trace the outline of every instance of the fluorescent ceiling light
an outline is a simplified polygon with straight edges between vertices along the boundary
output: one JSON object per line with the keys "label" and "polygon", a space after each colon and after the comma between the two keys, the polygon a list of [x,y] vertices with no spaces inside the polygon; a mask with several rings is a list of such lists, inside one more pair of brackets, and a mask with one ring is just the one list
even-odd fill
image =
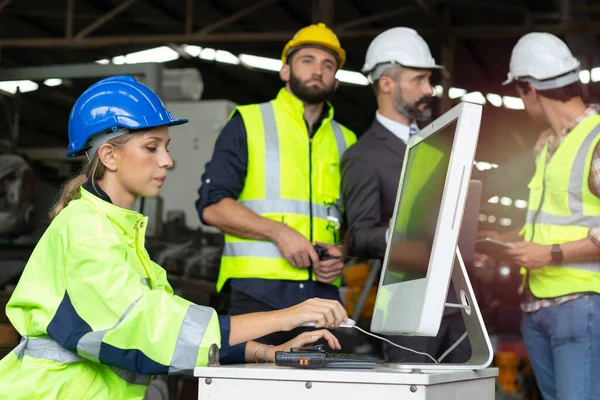
{"label": "fluorescent ceiling light", "polygon": [[202,49],[200,46],[192,45],[184,45],[183,48],[190,56],[195,57],[199,57],[200,53]]}
{"label": "fluorescent ceiling light", "polygon": [[365,86],[369,85],[369,80],[362,74],[358,72],[345,70],[339,70],[336,74],[336,78],[341,82],[358,85]]}
{"label": "fluorescent ceiling light", "polygon": [[579,73],[579,78],[582,84],[587,84],[589,83],[591,78],[590,75],[590,71],[588,70],[581,70]]}
{"label": "fluorescent ceiling light", "polygon": [[130,53],[125,55],[125,64],[150,63],[152,62],[157,63],[162,63],[171,61],[175,60],[179,58],[179,54],[174,50],[167,46],[158,47],[136,52]]}
{"label": "fluorescent ceiling light", "polygon": [[491,198],[488,201],[488,203],[493,204],[498,204],[499,200],[499,197],[497,196],[495,196]]}
{"label": "fluorescent ceiling light", "polygon": [[518,199],[514,202],[515,207],[523,209],[528,207],[528,203],[526,200]]}
{"label": "fluorescent ceiling light", "polygon": [[34,91],[38,89],[38,84],[30,80],[21,80],[19,81],[0,81],[0,90],[14,94],[17,93],[17,89],[22,93]]}
{"label": "fluorescent ceiling light", "polygon": [[434,90],[434,96],[439,97],[441,97],[443,94],[444,90],[443,86],[439,85],[437,85],[433,88]]}
{"label": "fluorescent ceiling light", "polygon": [[107,65],[111,62],[110,61],[109,59],[99,59],[101,60],[97,60],[94,62],[102,65]]}
{"label": "fluorescent ceiling light", "polygon": [[216,51],[215,60],[218,62],[238,65],[240,62],[238,58],[238,57],[227,51],[222,50],[218,50]]}
{"label": "fluorescent ceiling light", "polygon": [[498,167],[496,164],[492,164],[484,161],[474,161],[474,164],[477,169],[481,171],[489,170],[493,168],[497,168]]}
{"label": "fluorescent ceiling light", "polygon": [[202,60],[214,61],[215,59],[216,54],[216,50],[212,48],[203,48],[200,53],[199,58],[204,59]]}
{"label": "fluorescent ceiling light", "polygon": [[519,110],[524,110],[525,107],[521,98],[509,96],[503,96],[503,102],[505,107],[510,109]]}
{"label": "fluorescent ceiling light", "polygon": [[600,81],[600,67],[596,67],[591,70],[591,80],[592,82],[596,82]]}
{"label": "fluorescent ceiling light", "polygon": [[468,93],[467,92],[466,90],[461,88],[457,88],[451,87],[449,90],[449,98],[452,99],[458,98],[463,96]]}
{"label": "fluorescent ceiling light", "polygon": [[257,56],[246,54],[240,54],[238,58],[242,65],[247,67],[271,71],[279,72],[282,66],[281,60],[277,59],[270,58]]}
{"label": "fluorescent ceiling light", "polygon": [[477,91],[475,91],[462,96],[461,100],[464,101],[473,103],[483,105],[486,103],[486,99],[481,92]]}
{"label": "fluorescent ceiling light", "polygon": [[52,78],[44,80],[44,84],[47,86],[52,87],[61,85],[63,82],[63,80],[59,78]]}
{"label": "fluorescent ceiling light", "polygon": [[489,102],[490,103],[496,107],[501,107],[503,103],[502,98],[500,95],[491,93],[486,94],[486,98]]}
{"label": "fluorescent ceiling light", "polygon": [[504,205],[505,206],[511,206],[512,204],[512,199],[511,199],[507,197],[502,197],[500,200],[500,204]]}
{"label": "fluorescent ceiling light", "polygon": [[125,60],[125,56],[121,55],[122,56],[117,56],[112,58],[112,63],[116,65],[121,65],[125,64],[126,58]]}

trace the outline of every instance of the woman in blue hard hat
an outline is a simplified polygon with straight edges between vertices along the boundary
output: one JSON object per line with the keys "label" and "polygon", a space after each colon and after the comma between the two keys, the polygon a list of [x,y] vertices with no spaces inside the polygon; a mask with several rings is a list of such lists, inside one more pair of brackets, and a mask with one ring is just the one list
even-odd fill
{"label": "woman in blue hard hat", "polygon": [[138,196],[157,197],[173,162],[168,154],[169,127],[187,123],[186,119],[174,119],[154,92],[131,77],[121,76],[101,80],[86,90],[76,102],[70,115],[68,156],[86,155],[88,159],[82,174],[67,182],[51,215],[53,220],[34,250],[6,309],[7,315],[22,337],[21,343],[0,362],[0,398],[21,399],[138,399],[143,397],[152,375],[165,374],[192,373],[194,368],[219,361],[224,362],[273,361],[275,351],[298,347],[324,337],[332,348],[340,348],[337,340],[326,330],[308,332],[280,346],[265,346],[249,340],[280,330],[290,330],[308,321],[317,321],[319,327],[339,324],[347,319],[347,313],[337,301],[314,299],[284,310],[231,317],[218,317],[213,309],[197,305],[173,294],[164,270],[150,260],[144,245],[147,218],[130,209]]}

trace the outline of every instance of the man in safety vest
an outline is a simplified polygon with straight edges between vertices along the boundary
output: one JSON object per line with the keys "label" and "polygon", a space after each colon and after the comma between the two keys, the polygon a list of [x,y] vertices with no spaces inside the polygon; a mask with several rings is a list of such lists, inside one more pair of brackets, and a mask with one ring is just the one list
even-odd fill
{"label": "man in safety vest", "polygon": [[[201,221],[218,228],[225,233],[225,245],[217,286],[219,292],[227,282],[231,285],[231,315],[279,309],[297,304],[311,297],[339,299],[340,276],[344,265],[342,258],[320,261],[313,245],[318,244],[327,249],[329,255],[342,256],[341,248],[334,246],[340,243],[340,225],[342,213],[339,164],[343,152],[356,141],[355,135],[333,119],[334,111],[329,101],[339,84],[334,75],[345,63],[346,55],[334,33],[320,22],[302,29],[283,47],[280,76],[285,85],[273,101],[237,107],[218,138],[211,161],[207,163],[196,205]],[[267,343],[278,343],[287,340],[287,332],[264,338]]]}
{"label": "man in safety vest", "polygon": [[536,378],[544,399],[596,399],[600,398],[600,272],[600,148],[600,116],[595,105],[587,106],[583,103],[578,71],[580,64],[563,41],[549,33],[530,33],[520,39],[513,50],[506,84],[514,82],[528,114],[535,120],[550,125],[551,132],[536,159],[536,170],[529,184],[530,191],[526,224],[520,233],[522,237],[508,253],[516,263],[523,267],[524,280],[521,307],[524,314],[521,325],[522,332]]}

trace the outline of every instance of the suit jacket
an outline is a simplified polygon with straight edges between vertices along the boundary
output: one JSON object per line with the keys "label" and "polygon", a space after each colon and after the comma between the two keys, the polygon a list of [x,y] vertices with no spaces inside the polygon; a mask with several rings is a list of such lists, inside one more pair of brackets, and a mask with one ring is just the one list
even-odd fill
{"label": "suit jacket", "polygon": [[406,147],[403,141],[396,136],[375,119],[372,125],[360,138],[357,142],[344,153],[341,163],[342,185],[342,190],[348,226],[349,248],[350,253],[361,258],[384,258],[386,246],[385,233],[393,214],[399,181],[403,164]]}
{"label": "suit jacket", "polygon": [[[402,170],[406,148],[404,142],[382,125],[375,119],[372,125],[360,138],[357,142],[344,153],[341,163],[342,183],[342,190],[348,227],[348,247],[350,254],[366,259],[379,259],[383,261],[385,255],[386,245],[385,233],[389,225],[389,221],[393,215],[400,177]],[[449,289],[447,300],[451,303],[456,303],[457,299],[452,283]],[[458,312],[459,308],[446,308],[443,314],[447,316]]]}

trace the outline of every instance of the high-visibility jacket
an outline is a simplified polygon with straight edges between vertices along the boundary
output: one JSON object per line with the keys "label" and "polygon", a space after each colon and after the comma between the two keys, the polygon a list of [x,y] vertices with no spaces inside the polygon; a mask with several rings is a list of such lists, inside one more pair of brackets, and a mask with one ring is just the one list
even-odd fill
{"label": "high-visibility jacket", "polygon": [[[262,216],[285,224],[299,232],[312,242],[318,241],[331,244],[339,242],[339,233],[342,214],[340,163],[343,152],[356,141],[356,135],[333,119],[333,108],[330,104],[328,115],[311,138],[304,117],[304,104],[283,88],[275,99],[269,102],[238,107],[234,112],[239,112],[242,116],[247,134],[248,150],[248,167],[243,190],[237,201]],[[293,268],[281,254],[276,245],[271,242],[246,239],[227,234],[217,285],[219,291],[229,278],[255,278],[285,280],[301,280],[316,279],[304,268]],[[339,286],[340,278],[332,283]]]}
{"label": "high-visibility jacket", "polygon": [[33,252],[6,309],[6,314],[22,337],[21,343],[0,362],[0,399],[142,399],[153,374],[192,373],[194,367],[207,365],[209,348],[215,344],[220,347],[220,332],[218,318],[213,309],[196,305],[173,294],[163,269],[151,261],[144,245],[147,216],[109,204],[81,188],[81,197],[72,201],[52,222]]}
{"label": "high-visibility jacket", "polygon": [[[600,139],[600,115],[594,115],[587,118],[571,131],[557,149],[547,166],[548,144],[542,149],[536,161],[536,171],[529,185],[530,192],[526,224],[521,232],[526,241],[546,245],[559,244],[581,240],[588,236],[590,227],[600,227],[600,199],[590,191],[588,181],[593,152]],[[547,298],[582,292],[593,292],[600,293],[600,259],[586,261],[566,262],[561,265],[549,265],[542,268],[528,271],[522,268],[521,273],[528,276],[528,284],[531,291],[537,298]]]}

